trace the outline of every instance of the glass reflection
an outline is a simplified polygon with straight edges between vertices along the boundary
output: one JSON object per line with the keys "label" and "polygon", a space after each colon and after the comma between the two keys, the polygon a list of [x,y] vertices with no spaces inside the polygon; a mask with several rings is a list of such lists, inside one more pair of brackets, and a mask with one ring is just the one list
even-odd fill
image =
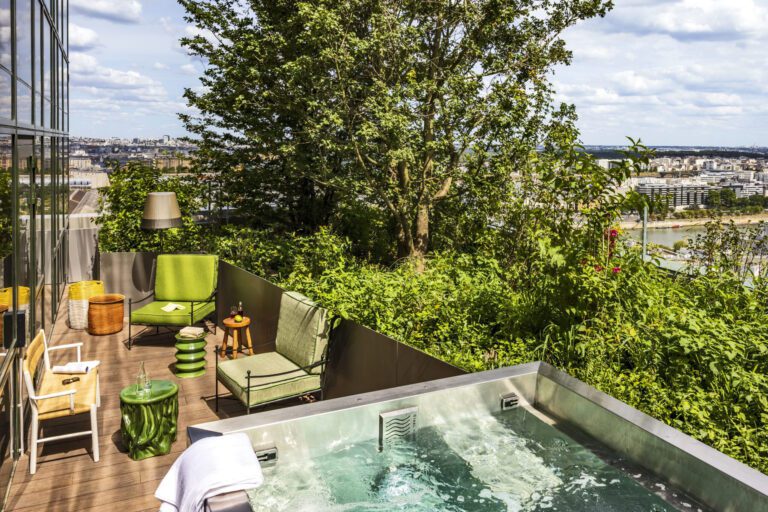
{"label": "glass reflection", "polygon": [[16,0],[16,25],[18,29],[16,32],[17,62],[17,77],[24,80],[28,84],[32,84],[32,4],[30,0]]}
{"label": "glass reflection", "polygon": [[12,67],[12,53],[11,11],[10,0],[0,0],[0,64],[10,71]]}
{"label": "glass reflection", "polygon": [[32,224],[33,218],[32,197],[33,191],[31,186],[34,164],[33,137],[17,137],[18,171],[18,210],[17,256],[16,268],[17,302],[19,311],[25,311],[29,309],[30,299],[30,290],[33,285],[30,273],[32,263],[30,257]]}
{"label": "glass reflection", "polygon": [[32,92],[31,88],[21,81],[17,79],[17,120],[22,123],[32,124]]}
{"label": "glass reflection", "polygon": [[[1,270],[0,275],[0,353],[6,352],[4,347],[10,347],[12,339],[5,339],[2,327],[3,315],[6,311],[11,310],[13,302],[12,292],[14,271],[13,266],[13,213],[12,206],[12,140],[10,135],[0,135],[0,266]],[[0,367],[2,367],[3,357],[0,357]],[[0,490],[2,487],[2,482],[0,482]]]}
{"label": "glass reflection", "polygon": [[8,72],[1,68],[0,69],[0,118],[12,119],[12,77]]}
{"label": "glass reflection", "polygon": [[6,382],[0,389],[0,490],[5,490],[10,483],[13,467],[13,461],[11,455],[11,415],[13,411],[12,398],[11,378],[8,378]]}

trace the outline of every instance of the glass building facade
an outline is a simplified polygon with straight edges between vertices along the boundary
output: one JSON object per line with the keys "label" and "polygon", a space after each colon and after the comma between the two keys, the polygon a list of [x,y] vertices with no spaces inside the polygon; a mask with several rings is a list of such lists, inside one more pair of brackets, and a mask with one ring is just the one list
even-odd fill
{"label": "glass building facade", "polygon": [[0,263],[0,307],[3,323],[0,359],[0,505],[4,502],[15,465],[21,451],[23,403],[19,376],[23,345],[41,328],[50,335],[66,282],[69,198],[68,169],[69,85],[68,62],[68,0],[0,0]]}

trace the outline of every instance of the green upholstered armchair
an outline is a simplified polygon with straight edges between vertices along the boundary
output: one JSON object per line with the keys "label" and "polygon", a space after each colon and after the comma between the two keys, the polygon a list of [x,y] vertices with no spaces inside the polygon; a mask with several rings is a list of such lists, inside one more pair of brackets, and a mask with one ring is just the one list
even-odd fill
{"label": "green upholstered armchair", "polygon": [[281,301],[274,351],[235,359],[220,361],[218,347],[216,351],[216,410],[218,410],[219,382],[231,392],[233,397],[242,402],[250,414],[250,408],[298,396],[307,395],[319,391],[322,399],[325,369],[331,325],[328,312],[301,294],[294,292],[284,292]]}
{"label": "green upholstered armchair", "polygon": [[[215,313],[216,309],[215,297],[217,292],[218,272],[218,257],[213,255],[182,254],[158,255],[154,291],[144,298],[135,301],[129,299],[129,333],[128,348],[131,348],[133,338],[131,325],[175,327],[190,326],[202,321]],[[183,308],[169,312],[162,310],[170,303],[178,304]],[[134,310],[135,305],[146,301],[153,297],[152,302]]]}

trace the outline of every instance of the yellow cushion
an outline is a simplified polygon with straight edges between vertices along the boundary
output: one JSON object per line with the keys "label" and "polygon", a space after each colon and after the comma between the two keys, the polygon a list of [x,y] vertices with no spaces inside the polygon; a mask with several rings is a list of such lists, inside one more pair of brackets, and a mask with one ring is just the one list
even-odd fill
{"label": "yellow cushion", "polygon": [[[90,411],[91,406],[96,404],[98,369],[94,369],[87,374],[70,375],[62,374],[55,374],[49,371],[45,371],[38,389],[37,395],[45,395],[73,389],[77,391],[74,396],[74,413],[70,408],[70,396],[66,396],[36,401],[40,420],[56,418]],[[80,381],[65,385],[62,384],[62,380],[72,377],[79,377]]]}

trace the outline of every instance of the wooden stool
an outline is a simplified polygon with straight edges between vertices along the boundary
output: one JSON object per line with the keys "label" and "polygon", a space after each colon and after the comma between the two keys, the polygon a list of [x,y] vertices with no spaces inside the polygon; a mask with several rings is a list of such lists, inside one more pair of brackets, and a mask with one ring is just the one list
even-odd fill
{"label": "wooden stool", "polygon": [[220,352],[221,357],[225,357],[228,344],[228,337],[232,336],[232,352],[233,358],[237,358],[240,347],[240,343],[242,338],[242,331],[245,330],[245,339],[247,343],[247,348],[250,352],[250,355],[253,355],[251,336],[248,327],[250,324],[250,318],[244,316],[242,322],[237,322],[232,318],[228,318],[224,319],[224,337]]}

